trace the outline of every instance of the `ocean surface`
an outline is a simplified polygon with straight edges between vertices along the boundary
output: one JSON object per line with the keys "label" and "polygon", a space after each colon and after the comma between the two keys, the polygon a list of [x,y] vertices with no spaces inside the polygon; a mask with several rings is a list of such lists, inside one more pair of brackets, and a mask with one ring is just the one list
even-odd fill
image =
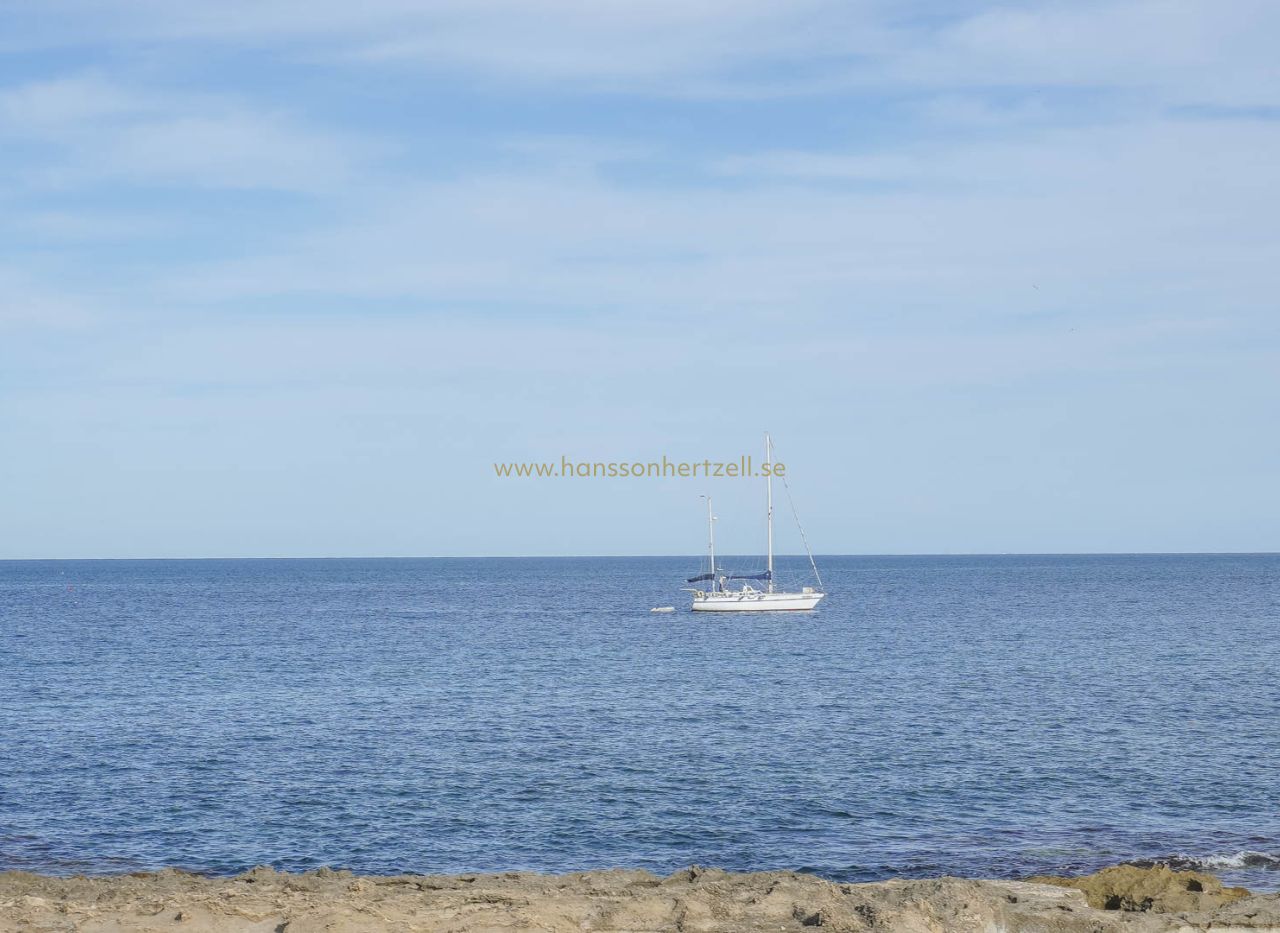
{"label": "ocean surface", "polygon": [[1004,876],[1081,871],[1120,861],[1177,858],[1262,890],[1280,887],[1280,556],[819,557],[829,597],[814,614],[691,615],[682,579],[698,570],[697,558],[0,562],[0,867],[56,873],[125,871],[170,866],[226,874],[264,863],[288,870],[332,866],[363,872],[444,872],[644,866],[663,873],[694,862],[736,869],[795,868],[846,881],[928,875]]}

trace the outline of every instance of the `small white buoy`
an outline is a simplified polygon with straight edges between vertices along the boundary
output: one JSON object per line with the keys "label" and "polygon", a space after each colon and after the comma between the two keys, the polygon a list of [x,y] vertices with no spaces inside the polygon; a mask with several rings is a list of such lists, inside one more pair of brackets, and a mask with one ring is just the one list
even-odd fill
{"label": "small white buoy", "polygon": [[669,613],[675,611],[675,607],[669,606],[665,607],[657,607],[651,608],[650,613]]}

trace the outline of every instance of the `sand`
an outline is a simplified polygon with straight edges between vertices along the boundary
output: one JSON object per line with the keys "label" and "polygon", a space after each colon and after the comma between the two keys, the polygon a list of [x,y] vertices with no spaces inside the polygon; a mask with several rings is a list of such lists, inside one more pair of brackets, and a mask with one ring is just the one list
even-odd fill
{"label": "sand", "polygon": [[1280,895],[1252,895],[1241,889],[1224,889],[1214,878],[1196,873],[1124,867],[1079,879],[1045,879],[1043,883],[938,879],[843,885],[792,872],[734,873],[694,867],[663,878],[644,871],[614,870],[554,876],[525,873],[486,875],[373,877],[326,870],[302,874],[279,873],[263,867],[233,878],[208,878],[171,870],[122,876],[54,878],[18,872],[0,873],[0,931],[55,931],[213,933],[353,933],[357,931],[627,931],[800,931],[817,928],[834,931],[983,931],[1087,931],[1091,933],[1190,930],[1280,930]]}

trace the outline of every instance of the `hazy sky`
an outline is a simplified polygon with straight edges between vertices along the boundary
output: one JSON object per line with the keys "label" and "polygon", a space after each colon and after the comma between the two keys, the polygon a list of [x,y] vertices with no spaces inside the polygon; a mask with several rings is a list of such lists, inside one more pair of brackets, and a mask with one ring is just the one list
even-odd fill
{"label": "hazy sky", "polygon": [[761,431],[774,432],[814,549],[829,553],[1280,549],[1280,5],[1271,0],[1018,3],[814,0],[438,0],[123,0],[8,3],[0,14],[0,557],[697,553],[703,546],[702,492],[717,496],[722,550],[752,552],[761,547],[760,485],[741,481],[497,480],[496,460],[726,459],[759,449]]}

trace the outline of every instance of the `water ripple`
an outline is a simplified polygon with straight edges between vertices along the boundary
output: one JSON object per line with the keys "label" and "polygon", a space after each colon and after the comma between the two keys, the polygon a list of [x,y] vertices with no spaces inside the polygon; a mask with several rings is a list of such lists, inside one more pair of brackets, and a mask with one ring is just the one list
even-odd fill
{"label": "water ripple", "polygon": [[823,563],[831,594],[817,614],[733,619],[649,615],[649,606],[670,604],[689,561],[678,559],[431,561],[0,562],[0,867],[56,872],[121,871],[170,866],[229,873],[261,863],[299,870],[325,864],[367,872],[574,869],[630,864],[666,871],[694,862],[746,869],[788,867],[846,880],[939,874],[1015,876],[1130,861],[1205,868],[1262,889],[1280,887],[1280,812],[1273,806],[1280,763],[1280,557],[829,558]]}

